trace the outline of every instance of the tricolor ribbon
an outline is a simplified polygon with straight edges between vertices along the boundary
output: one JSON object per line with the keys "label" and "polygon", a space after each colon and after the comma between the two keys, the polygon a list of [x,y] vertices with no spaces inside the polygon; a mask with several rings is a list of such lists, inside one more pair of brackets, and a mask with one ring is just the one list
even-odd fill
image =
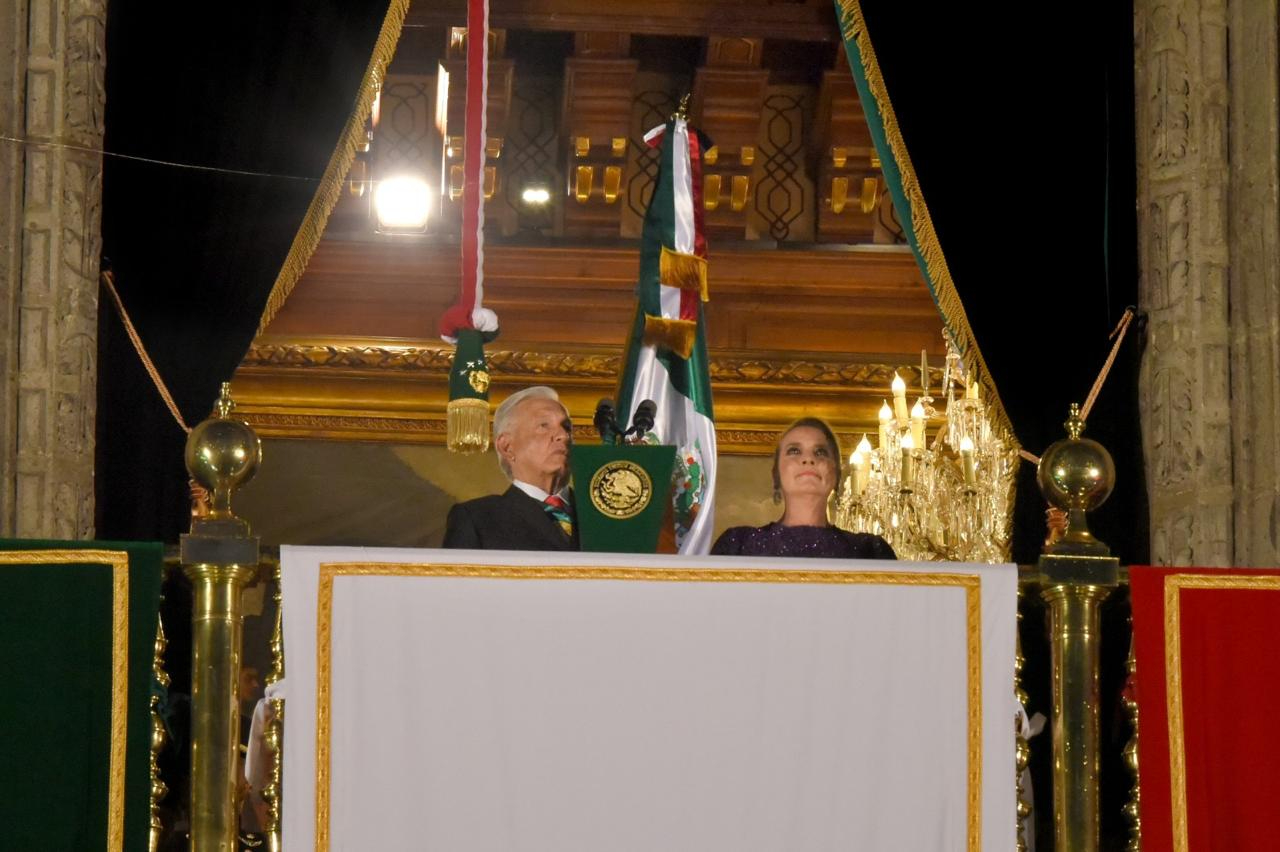
{"label": "tricolor ribbon", "polygon": [[454,343],[460,330],[473,329],[488,333],[497,333],[499,320],[494,312],[483,307],[483,241],[484,203],[482,179],[486,158],[486,127],[489,0],[468,0],[466,68],[466,103],[464,125],[464,161],[461,286],[458,301],[446,310],[440,321],[440,334],[447,342]]}

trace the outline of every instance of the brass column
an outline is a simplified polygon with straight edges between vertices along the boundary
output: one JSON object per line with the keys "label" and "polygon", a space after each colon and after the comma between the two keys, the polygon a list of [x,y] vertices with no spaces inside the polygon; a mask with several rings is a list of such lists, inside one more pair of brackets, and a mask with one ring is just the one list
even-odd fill
{"label": "brass column", "polygon": [[1110,559],[1110,567],[1046,554],[1040,564],[1045,584],[1042,594],[1049,606],[1052,682],[1053,787],[1056,849],[1090,852],[1097,850],[1099,841],[1099,727],[1100,605],[1116,585],[1116,560]]}
{"label": "brass column", "polygon": [[1067,532],[1046,550],[1039,562],[1043,597],[1049,606],[1053,704],[1052,713],[1055,848],[1072,852],[1096,852],[1099,845],[1099,731],[1100,605],[1118,584],[1119,565],[1105,544],[1093,537],[1087,526],[1085,512],[1103,503],[1114,487],[1114,464],[1107,450],[1096,442],[1081,437],[1084,425],[1074,404],[1066,426],[1069,436],[1047,448],[1038,466],[1038,483],[1048,502],[1067,513]]}
{"label": "brass column", "polygon": [[[149,761],[151,788],[150,793],[150,824],[148,852],[158,852],[163,832],[163,826],[160,816],[160,803],[168,793],[168,788],[160,776],[158,763],[159,755],[168,738],[164,722],[160,715],[161,696],[154,690],[150,698],[151,732],[150,757]],[[167,644],[162,619],[157,615],[157,633],[154,646],[153,667],[153,680],[160,690],[168,691],[171,681],[164,667],[164,654]]]}
{"label": "brass column", "polygon": [[183,570],[194,585],[191,732],[191,852],[235,852],[237,844],[239,780],[242,776],[238,755],[240,721],[238,686],[241,658],[243,617],[241,602],[243,588],[258,573],[259,541],[250,536],[248,523],[235,517],[230,508],[230,493],[254,474],[262,451],[256,434],[245,424],[229,417],[233,406],[225,383],[215,416],[198,425],[190,434],[186,448],[186,463],[193,479],[212,494],[208,512],[192,521],[191,533],[181,537]]}
{"label": "brass column", "polygon": [[[1033,804],[1028,798],[1023,783],[1023,775],[1030,763],[1030,746],[1024,731],[1021,716],[1015,722],[1015,777],[1016,805],[1015,809],[1016,843],[1016,852],[1027,852],[1028,844],[1025,828],[1025,824],[1033,809]],[[1014,691],[1014,698],[1024,710],[1028,702],[1028,695],[1022,687],[1021,673],[1025,663],[1020,637],[1022,588],[1020,582],[1017,595],[1019,603],[1015,624]]]}
{"label": "brass column", "polygon": [[[262,794],[268,810],[265,828],[267,836],[267,852],[282,852],[281,815],[284,699],[277,697],[270,700],[271,716],[264,737],[266,746],[272,755],[269,777]],[[274,576],[276,589],[274,599],[276,607],[275,624],[271,641],[272,669],[267,678],[268,687],[283,681],[285,669],[282,628],[282,594],[280,565],[276,560]]]}
{"label": "brass column", "polygon": [[1136,672],[1136,665],[1134,644],[1131,632],[1129,653],[1126,667],[1129,680],[1122,698],[1122,702],[1132,729],[1132,735],[1123,750],[1123,758],[1133,777],[1133,783],[1129,800],[1124,807],[1123,811],[1130,824],[1130,835],[1125,852],[1141,852],[1141,796],[1139,746],[1139,707],[1135,692],[1134,680]]}

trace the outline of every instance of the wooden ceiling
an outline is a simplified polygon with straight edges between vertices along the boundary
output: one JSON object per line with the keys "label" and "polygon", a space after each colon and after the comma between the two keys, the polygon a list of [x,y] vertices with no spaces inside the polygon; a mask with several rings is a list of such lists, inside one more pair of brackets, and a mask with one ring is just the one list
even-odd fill
{"label": "wooden ceiling", "polygon": [[[803,413],[825,416],[845,434],[874,429],[875,413],[896,367],[915,386],[923,348],[942,366],[942,323],[892,214],[852,81],[840,52],[830,0],[743,3],[730,0],[492,2],[495,56],[489,111],[491,189],[486,202],[485,302],[502,318],[502,336],[489,346],[494,402],[525,385],[548,382],[562,391],[583,434],[597,399],[613,394],[621,351],[633,317],[639,224],[649,166],[636,140],[662,99],[694,92],[693,120],[711,134],[719,150],[706,175],[721,187],[719,207],[709,210],[711,299],[706,311],[717,419],[723,452],[767,453],[778,429]],[[344,198],[292,296],[246,357],[232,382],[240,412],[266,436],[442,443],[450,349],[435,337],[436,322],[459,287],[458,202],[444,191],[428,233],[414,236],[375,234],[367,194]],[[389,74],[371,150],[352,171],[353,191],[417,157],[447,185],[453,134],[430,127],[438,85],[431,63],[456,61],[464,0],[416,4]],[[553,202],[546,210],[525,210],[510,188],[543,173],[552,182]],[[455,74],[447,90],[452,111],[465,97]]]}
{"label": "wooden ceiling", "polygon": [[[839,39],[833,4],[828,0],[605,0],[490,0],[490,27],[500,29],[521,29],[575,32],[619,32],[665,36],[699,36],[719,35],[836,43]],[[408,28],[425,28],[465,26],[466,0],[432,0],[413,4],[405,22]]]}

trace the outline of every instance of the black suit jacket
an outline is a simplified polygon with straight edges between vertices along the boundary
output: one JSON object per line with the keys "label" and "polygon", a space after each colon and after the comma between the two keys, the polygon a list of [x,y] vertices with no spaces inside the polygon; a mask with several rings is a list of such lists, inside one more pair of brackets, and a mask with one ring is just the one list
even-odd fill
{"label": "black suit jacket", "polygon": [[542,504],[513,485],[501,495],[486,496],[454,505],[448,515],[443,543],[444,548],[546,551],[578,551],[579,547],[576,526],[573,538],[566,535],[560,526],[545,510]]}

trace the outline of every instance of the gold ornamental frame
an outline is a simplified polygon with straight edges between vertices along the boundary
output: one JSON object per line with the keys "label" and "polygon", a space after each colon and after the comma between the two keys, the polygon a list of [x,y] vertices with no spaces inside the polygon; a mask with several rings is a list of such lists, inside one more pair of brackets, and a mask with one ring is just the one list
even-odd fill
{"label": "gold ornamental frame", "polygon": [[[238,371],[233,385],[238,413],[264,438],[294,438],[444,445],[446,436],[447,380],[453,349],[442,343],[353,338],[271,337],[255,340]],[[850,417],[858,411],[874,412],[899,366],[878,360],[842,359],[829,353],[806,356],[795,353],[770,357],[769,353],[730,351],[713,354],[709,366],[716,395],[717,440],[721,452],[744,455],[770,455],[779,431],[794,419],[798,407],[827,420],[851,448],[862,433],[875,433],[875,420]],[[572,412],[591,412],[598,398],[613,395],[622,351],[580,346],[521,346],[491,347],[486,356],[494,380],[493,405],[513,391],[535,384],[554,384]],[[597,438],[588,416],[574,422],[575,441],[590,442]],[[930,367],[931,387],[941,386],[942,367]]]}
{"label": "gold ornamental frame", "polygon": [[124,841],[125,784],[127,732],[129,599],[129,562],[127,552],[89,549],[83,550],[0,551],[0,566],[33,565],[64,566],[69,565],[102,565],[110,568],[112,587],[111,618],[111,653],[110,746],[108,768],[108,817],[106,845],[109,852],[122,852]]}
{"label": "gold ornamental frame", "polygon": [[1174,852],[1189,852],[1184,713],[1182,699],[1181,596],[1182,590],[1257,590],[1280,591],[1280,575],[1248,575],[1170,574],[1164,580],[1166,691],[1169,737],[1170,783],[1170,799]]}
{"label": "gold ornamental frame", "polygon": [[966,847],[971,852],[982,849],[982,646],[981,579],[979,575],[936,572],[811,571],[807,570],[698,568],[694,569],[635,568],[606,566],[534,566],[364,562],[345,562],[320,564],[316,625],[316,725],[315,852],[329,852],[331,662],[334,579],[341,576],[434,577],[521,580],[588,580],[701,583],[706,582],[951,587],[965,591],[967,703],[967,780]]}

